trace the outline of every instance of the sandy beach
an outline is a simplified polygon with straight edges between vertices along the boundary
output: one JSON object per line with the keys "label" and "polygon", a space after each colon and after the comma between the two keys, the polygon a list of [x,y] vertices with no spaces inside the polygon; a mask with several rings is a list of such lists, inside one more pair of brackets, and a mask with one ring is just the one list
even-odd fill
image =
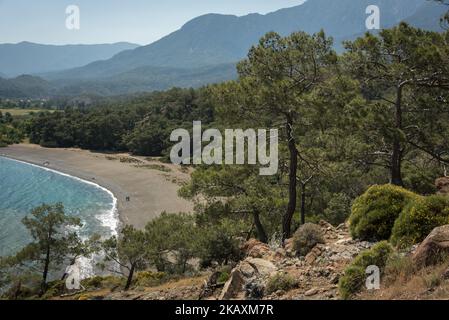
{"label": "sandy beach", "polygon": [[[192,212],[193,204],[179,197],[177,192],[181,184],[189,179],[189,174],[177,166],[170,164],[163,164],[155,160],[142,157],[135,157],[128,154],[118,154],[100,153],[77,149],[51,149],[29,144],[19,144],[0,149],[0,155],[46,167],[55,170],[98,184],[112,192],[118,200],[118,208],[120,219],[123,224],[131,224],[138,228],[142,228],[148,222],[163,212]],[[125,201],[128,196],[130,201]]]}

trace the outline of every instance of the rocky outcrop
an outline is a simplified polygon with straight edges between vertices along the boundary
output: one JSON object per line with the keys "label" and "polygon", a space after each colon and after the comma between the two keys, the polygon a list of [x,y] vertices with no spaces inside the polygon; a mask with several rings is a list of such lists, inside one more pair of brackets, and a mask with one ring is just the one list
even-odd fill
{"label": "rocky outcrop", "polygon": [[413,255],[413,261],[420,267],[438,264],[441,260],[449,255],[449,225],[446,225],[435,228],[417,248]]}
{"label": "rocky outcrop", "polygon": [[[317,245],[305,256],[299,256],[294,252],[291,239],[286,240],[284,247],[273,248],[254,239],[249,240],[243,247],[246,257],[233,270],[230,278],[225,285],[218,298],[223,299],[338,299],[337,285],[339,278],[343,273],[344,268],[363,250],[370,248],[372,244],[368,242],[362,242],[354,240],[350,237],[347,227],[343,225],[335,227],[322,220],[319,224],[326,243]],[[287,274],[297,280],[298,287],[288,292],[281,290],[269,295],[264,291],[269,279],[278,273]]]}
{"label": "rocky outcrop", "polygon": [[436,192],[439,194],[445,195],[449,195],[449,177],[443,177],[436,179],[435,184],[435,185],[438,191]]}

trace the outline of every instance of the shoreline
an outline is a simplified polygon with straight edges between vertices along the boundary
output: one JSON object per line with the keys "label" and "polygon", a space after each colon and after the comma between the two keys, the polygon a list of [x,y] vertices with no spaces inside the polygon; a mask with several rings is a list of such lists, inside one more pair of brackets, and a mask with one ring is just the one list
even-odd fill
{"label": "shoreline", "polygon": [[108,189],[101,185],[81,178],[70,174],[46,167],[46,166],[14,158],[0,153],[0,157],[35,167],[39,168],[46,171],[52,172],[56,174],[70,178],[95,187],[107,193],[111,196],[112,200],[112,209],[110,210],[110,214],[115,221],[115,226],[111,227],[111,236],[118,234],[121,229],[121,224],[120,216],[118,208],[118,200],[114,193]]}
{"label": "shoreline", "polygon": [[[102,153],[72,148],[68,149],[62,148],[51,149],[29,144],[19,144],[0,149],[0,155],[15,161],[19,161],[80,180],[100,188],[111,194],[115,201],[116,215],[118,219],[117,228],[117,233],[123,225],[130,224],[140,229],[144,227],[146,223],[158,216],[163,212],[193,212],[193,204],[178,197],[177,190],[181,186],[173,181],[187,181],[189,177],[188,173],[181,172],[178,166],[167,164],[162,164],[172,171],[168,173],[156,170],[151,170],[144,167],[138,167],[132,162],[124,162],[111,160],[112,157],[127,157],[141,161],[146,165],[151,164],[163,165],[159,162],[147,160],[143,157],[133,157],[125,153]],[[129,196],[131,201],[126,201]]]}

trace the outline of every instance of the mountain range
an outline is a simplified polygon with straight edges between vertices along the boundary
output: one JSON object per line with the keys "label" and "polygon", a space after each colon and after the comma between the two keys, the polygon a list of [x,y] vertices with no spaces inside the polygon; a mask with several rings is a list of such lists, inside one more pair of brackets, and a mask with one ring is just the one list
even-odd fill
{"label": "mountain range", "polygon": [[0,70],[3,77],[15,77],[22,74],[35,74],[54,71],[58,71],[83,66],[89,63],[100,60],[106,60],[121,52],[137,48],[138,45],[124,42],[109,44],[81,45],[47,45],[28,42],[21,42],[16,44],[0,44]]}
{"label": "mountain range", "polygon": [[[335,46],[338,51],[342,51],[341,41],[350,40],[366,32],[365,21],[367,17],[366,8],[370,5],[376,5],[380,8],[381,18],[381,28],[391,27],[403,21],[428,30],[441,31],[439,19],[448,7],[437,3],[421,0],[309,0],[300,5],[266,14],[251,14],[239,17],[231,15],[209,14],[194,18],[176,31],[151,44],[120,52],[110,58],[92,62],[82,66],[51,72],[28,72],[36,73],[51,84],[54,92],[74,95],[91,91],[105,95],[166,89],[172,86],[199,86],[209,83],[235,78],[235,63],[245,57],[249,48],[257,42],[266,32],[275,31],[283,35],[287,35],[295,31],[316,32],[322,29],[335,40]],[[0,72],[9,73],[3,69],[0,63]],[[0,49],[0,62],[2,54]]]}

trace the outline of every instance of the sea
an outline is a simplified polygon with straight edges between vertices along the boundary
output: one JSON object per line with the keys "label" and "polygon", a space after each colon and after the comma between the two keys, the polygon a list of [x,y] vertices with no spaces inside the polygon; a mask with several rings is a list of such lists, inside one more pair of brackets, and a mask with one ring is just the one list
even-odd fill
{"label": "sea", "polygon": [[[119,222],[117,210],[117,200],[110,191],[92,182],[83,180],[73,176],[55,171],[49,168],[7,158],[0,156],[0,256],[7,256],[15,253],[32,241],[30,233],[22,223],[23,218],[30,215],[33,208],[46,204],[63,203],[66,214],[72,216],[80,218],[83,227],[75,229],[80,237],[86,239],[94,233],[106,238],[117,234]],[[84,278],[95,274],[95,257],[88,259],[79,260],[81,276]]]}

